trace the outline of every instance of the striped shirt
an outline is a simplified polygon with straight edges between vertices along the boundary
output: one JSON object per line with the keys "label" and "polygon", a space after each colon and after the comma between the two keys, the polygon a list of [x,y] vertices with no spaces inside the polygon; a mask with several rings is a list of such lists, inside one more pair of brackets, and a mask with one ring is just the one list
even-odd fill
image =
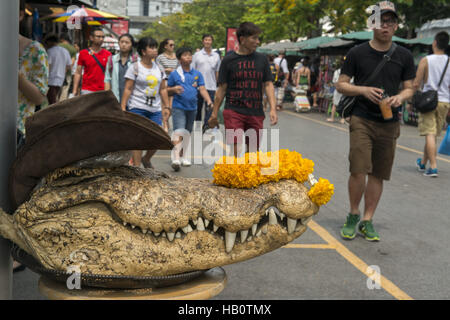
{"label": "striped shirt", "polygon": [[[158,57],[157,55],[156,62],[159,64],[165,69],[170,68],[174,70],[178,67],[179,63],[178,64],[178,59],[171,59],[166,56],[167,55],[161,54]],[[170,73],[165,73],[168,75],[171,73],[169,72]]]}

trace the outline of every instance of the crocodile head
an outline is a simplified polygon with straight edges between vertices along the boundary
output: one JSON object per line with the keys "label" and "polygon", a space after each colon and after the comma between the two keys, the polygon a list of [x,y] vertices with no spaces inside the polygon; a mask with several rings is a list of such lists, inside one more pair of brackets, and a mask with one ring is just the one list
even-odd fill
{"label": "crocodile head", "polygon": [[253,189],[234,189],[215,185],[209,180],[170,176],[153,170],[123,166],[109,169],[78,169],[69,167],[56,170],[44,179],[34,191],[29,200],[21,205],[12,216],[0,213],[0,235],[10,239],[36,258],[45,268],[66,271],[73,266],[78,266],[82,273],[106,275],[147,276],[169,275],[221,266],[249,259],[279,248],[300,236],[307,228],[306,223],[320,209],[307,197],[308,188],[294,180],[284,180],[265,184]]}

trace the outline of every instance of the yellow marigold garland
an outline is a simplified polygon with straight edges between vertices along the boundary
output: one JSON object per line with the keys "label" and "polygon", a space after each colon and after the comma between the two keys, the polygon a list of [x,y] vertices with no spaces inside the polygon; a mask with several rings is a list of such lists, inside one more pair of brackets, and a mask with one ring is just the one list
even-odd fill
{"label": "yellow marigold garland", "polygon": [[[251,153],[246,153],[243,158],[228,157],[224,157],[218,161],[212,171],[215,184],[238,188],[250,188],[255,187],[261,184],[282,179],[295,179],[302,183],[308,179],[308,175],[313,172],[314,163],[311,160],[302,158],[301,154],[287,150],[280,150],[275,152],[261,153],[263,152]],[[268,175],[270,168],[273,168],[273,173]]]}
{"label": "yellow marigold garland", "polygon": [[[215,184],[235,188],[253,188],[265,183],[272,182],[276,182],[282,179],[294,179],[299,182],[303,183],[308,180],[308,176],[314,171],[314,161],[304,158],[297,151],[291,151],[284,149],[278,151],[265,153],[260,152],[252,153],[246,153],[244,157],[240,158],[224,156],[216,163],[212,171]],[[328,180],[320,178],[318,183],[312,187],[308,194],[313,202],[319,205],[327,203],[331,198],[334,192],[334,187]],[[272,167],[273,174],[269,174]]]}
{"label": "yellow marigold garland", "polygon": [[331,198],[334,193],[334,185],[330,183],[327,179],[319,178],[319,181],[311,187],[312,188],[308,191],[308,195],[312,202],[313,202],[319,206],[320,206],[329,202]]}

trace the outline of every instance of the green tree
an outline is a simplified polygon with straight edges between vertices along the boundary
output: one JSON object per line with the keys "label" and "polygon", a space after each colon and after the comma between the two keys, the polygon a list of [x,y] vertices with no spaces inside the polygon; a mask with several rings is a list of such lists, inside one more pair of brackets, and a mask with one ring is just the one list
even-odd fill
{"label": "green tree", "polygon": [[143,33],[145,35],[153,35],[160,41],[164,38],[171,38],[175,40],[177,47],[184,46],[188,46],[194,48],[199,48],[202,46],[201,39],[203,34],[211,34],[215,38],[215,47],[221,47],[225,45],[226,37],[226,27],[237,27],[242,21],[243,14],[248,10],[245,1],[237,0],[217,0],[213,1],[203,0],[194,0],[192,3],[183,5],[183,12],[161,18],[161,23],[157,22],[151,24]]}
{"label": "green tree", "polygon": [[[331,26],[329,33],[346,33],[354,31],[360,31],[366,28],[369,15],[366,11],[377,0],[213,0],[194,0],[191,4],[184,4],[182,12],[161,18],[159,22],[152,23],[141,35],[151,35],[160,41],[165,38],[171,38],[175,40],[177,47],[184,46],[189,46],[193,48],[201,48],[201,36],[206,33],[214,35],[216,47],[221,47],[225,45],[226,27],[237,27],[242,21],[251,21],[260,26],[263,31],[262,37],[264,42],[285,39],[295,41],[300,37],[313,37],[322,35],[322,24],[327,20]],[[404,28],[396,34],[403,37],[403,32],[410,37],[414,36],[414,29],[431,19],[450,17],[450,0],[396,0],[395,3]]]}
{"label": "green tree", "polygon": [[300,37],[316,35],[313,33],[322,27],[320,25],[320,20],[324,15],[324,6],[328,2],[325,0],[246,0],[250,7],[246,15],[245,13],[244,19],[253,22],[261,27],[264,32],[264,40],[272,40],[274,41],[288,38],[292,41],[296,41]]}
{"label": "green tree", "polygon": [[403,1],[397,5],[397,10],[402,18],[402,22],[404,26],[403,30],[400,30],[401,36],[409,38],[415,38],[415,29],[420,27],[428,21],[436,19],[441,19],[450,17],[450,0],[410,0],[408,1]]}

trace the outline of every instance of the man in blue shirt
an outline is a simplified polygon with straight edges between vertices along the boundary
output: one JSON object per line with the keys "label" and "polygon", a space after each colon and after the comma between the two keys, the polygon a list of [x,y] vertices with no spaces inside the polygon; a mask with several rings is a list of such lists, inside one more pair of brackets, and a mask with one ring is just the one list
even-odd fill
{"label": "man in blue shirt", "polygon": [[204,79],[201,73],[191,67],[192,59],[192,50],[189,48],[179,48],[176,53],[177,58],[180,64],[178,68],[170,74],[168,81],[168,93],[174,95],[172,107],[172,112],[173,130],[172,141],[175,146],[172,152],[172,167],[175,171],[179,171],[181,165],[186,166],[191,166],[189,155],[183,155],[183,151],[189,143],[190,135],[197,112],[197,97],[198,91],[207,103],[208,107],[212,107],[212,101],[205,87]]}

